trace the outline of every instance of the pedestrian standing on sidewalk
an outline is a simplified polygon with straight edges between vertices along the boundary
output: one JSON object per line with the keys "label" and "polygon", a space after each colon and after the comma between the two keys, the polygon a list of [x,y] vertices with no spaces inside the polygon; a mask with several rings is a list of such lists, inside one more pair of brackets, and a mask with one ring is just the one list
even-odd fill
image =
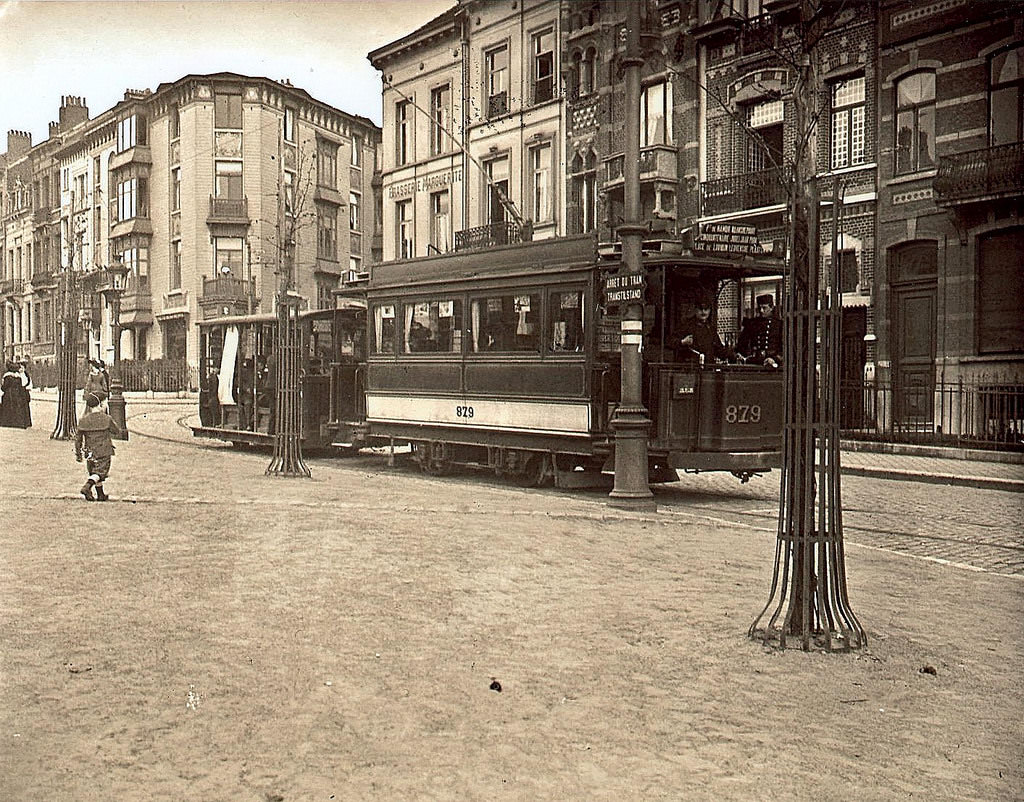
{"label": "pedestrian standing on sidewalk", "polygon": [[0,379],[0,426],[12,428],[28,428],[31,424],[29,413],[28,391],[23,382],[23,375],[20,371],[20,366],[14,362],[7,362],[5,371]]}
{"label": "pedestrian standing on sidewalk", "polygon": [[24,418],[27,427],[32,427],[31,414],[31,396],[30,391],[32,388],[31,378],[28,369],[28,365],[27,361],[23,360],[19,363],[19,372],[24,390],[22,401],[24,408]]}
{"label": "pedestrian standing on sidewalk", "polygon": [[105,401],[109,394],[109,383],[105,371],[105,366],[101,360],[95,360],[89,359],[90,371],[85,383],[83,390],[83,395],[89,393],[96,395],[101,403]]}
{"label": "pedestrian standing on sidewalk", "polygon": [[[86,501],[107,501],[109,497],[104,489],[103,483],[109,474],[112,457],[115,451],[111,437],[120,435],[120,428],[107,413],[99,410],[100,398],[95,394],[90,392],[85,394],[87,412],[78,422],[75,444],[75,460],[81,463],[84,453],[88,474],[87,481],[80,491]],[[95,487],[96,496],[92,495]]]}

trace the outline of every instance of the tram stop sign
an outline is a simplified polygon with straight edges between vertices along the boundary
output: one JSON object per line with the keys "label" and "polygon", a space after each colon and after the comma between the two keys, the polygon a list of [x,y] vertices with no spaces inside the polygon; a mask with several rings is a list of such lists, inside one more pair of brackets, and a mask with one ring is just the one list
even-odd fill
{"label": "tram stop sign", "polygon": [[645,276],[643,272],[635,272],[610,276],[605,279],[605,300],[608,305],[643,301],[645,285]]}

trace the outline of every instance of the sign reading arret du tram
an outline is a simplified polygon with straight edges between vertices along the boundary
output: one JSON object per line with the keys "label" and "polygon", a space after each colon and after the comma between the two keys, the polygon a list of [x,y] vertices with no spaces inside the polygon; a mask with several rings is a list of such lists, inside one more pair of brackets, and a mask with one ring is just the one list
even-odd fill
{"label": "sign reading arret du tram", "polygon": [[608,304],[636,301],[642,301],[645,287],[645,278],[642,272],[610,276],[605,279],[605,299]]}
{"label": "sign reading arret du tram", "polygon": [[726,223],[706,223],[701,226],[700,233],[694,241],[693,250],[706,252],[722,256],[765,255],[765,251],[757,239],[757,230],[755,226]]}

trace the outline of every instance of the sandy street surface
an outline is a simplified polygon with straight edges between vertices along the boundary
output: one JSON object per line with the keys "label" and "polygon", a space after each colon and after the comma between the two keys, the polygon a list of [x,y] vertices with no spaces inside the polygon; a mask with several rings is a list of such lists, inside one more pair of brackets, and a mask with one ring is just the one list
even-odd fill
{"label": "sandy street surface", "polygon": [[[747,628],[768,598],[775,533],[696,509],[643,514],[611,510],[600,495],[514,488],[471,478],[430,478],[386,467],[381,460],[317,461],[312,481],[265,478],[268,456],[138,437],[117,447],[108,504],[86,504],[76,493],[85,475],[65,442],[50,441],[54,405],[34,403],[35,429],[2,430],[4,526],[0,535],[0,800],[264,802],[339,800],[1019,800],[1024,798],[1024,580],[866,548],[848,549],[851,604],[868,631],[869,649],[850,655],[770,651],[746,638]],[[153,411],[171,427],[182,409]]]}

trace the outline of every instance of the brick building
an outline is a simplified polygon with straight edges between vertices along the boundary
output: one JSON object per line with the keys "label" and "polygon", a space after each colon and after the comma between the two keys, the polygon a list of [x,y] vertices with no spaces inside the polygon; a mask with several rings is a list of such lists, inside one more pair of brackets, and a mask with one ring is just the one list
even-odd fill
{"label": "brick building", "polygon": [[79,278],[81,353],[111,360],[114,331],[110,265],[121,264],[128,270],[120,296],[121,356],[125,359],[171,358],[198,365],[197,321],[215,316],[270,310],[280,285],[281,240],[295,240],[291,287],[312,307],[333,305],[332,291],[343,277],[366,270],[372,260],[376,201],[373,173],[381,131],[368,120],[335,109],[289,83],[228,73],[188,76],[150,91],[126,91],[122,102],[92,119],[82,98],[64,98],[59,122],[51,125],[48,140],[34,147],[28,134],[10,133],[0,186],[4,228],[2,274],[4,355],[49,362],[54,359],[56,278],[70,263]]}

